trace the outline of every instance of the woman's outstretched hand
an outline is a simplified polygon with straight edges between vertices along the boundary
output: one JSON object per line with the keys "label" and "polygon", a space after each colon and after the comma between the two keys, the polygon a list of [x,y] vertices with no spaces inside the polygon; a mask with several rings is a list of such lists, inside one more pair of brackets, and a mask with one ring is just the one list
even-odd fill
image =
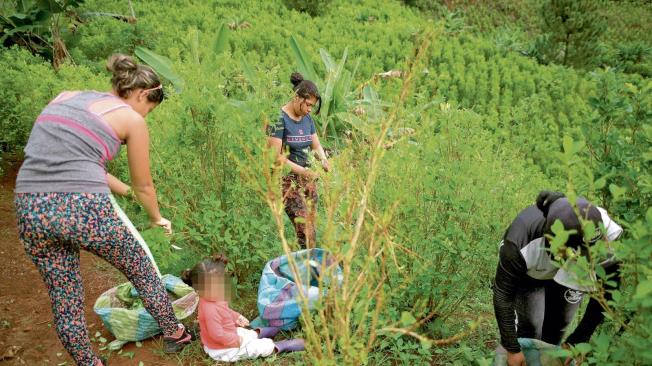
{"label": "woman's outstretched hand", "polygon": [[152,227],[160,227],[164,228],[166,234],[170,235],[171,233],[172,235],[172,229],[171,222],[165,218],[161,217],[160,219],[156,221],[152,221],[151,224]]}

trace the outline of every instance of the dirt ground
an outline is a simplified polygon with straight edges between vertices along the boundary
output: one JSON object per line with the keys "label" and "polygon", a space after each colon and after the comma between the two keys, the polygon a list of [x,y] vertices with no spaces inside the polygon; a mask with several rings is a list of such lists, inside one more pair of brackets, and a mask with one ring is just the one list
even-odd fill
{"label": "dirt ground", "polygon": [[[73,366],[74,362],[61,344],[52,325],[52,315],[47,291],[36,268],[25,254],[22,246],[18,239],[13,203],[13,188],[19,162],[11,162],[4,166],[6,174],[0,177],[0,365],[40,365]],[[86,252],[81,253],[81,269],[85,292],[85,312],[90,335],[94,336],[98,330],[108,342],[114,339],[103,325],[100,319],[92,310],[94,302],[101,293],[125,280],[119,272],[102,260]],[[95,350],[109,357],[109,366],[166,365],[183,365],[179,358],[161,355],[162,344],[161,337],[152,340],[146,341],[138,348],[133,342],[123,348],[122,354],[110,353],[98,350],[103,344],[98,340],[92,344]]]}

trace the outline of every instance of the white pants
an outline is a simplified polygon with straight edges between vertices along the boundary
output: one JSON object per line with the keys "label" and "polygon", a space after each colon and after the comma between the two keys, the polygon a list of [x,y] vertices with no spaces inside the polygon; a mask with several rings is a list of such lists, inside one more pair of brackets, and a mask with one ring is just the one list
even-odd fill
{"label": "white pants", "polygon": [[273,340],[268,338],[258,339],[258,335],[256,331],[238,327],[236,330],[238,335],[242,341],[239,348],[215,349],[211,349],[204,345],[205,352],[214,360],[225,362],[235,362],[244,359],[263,357],[267,357],[273,353],[275,346]]}

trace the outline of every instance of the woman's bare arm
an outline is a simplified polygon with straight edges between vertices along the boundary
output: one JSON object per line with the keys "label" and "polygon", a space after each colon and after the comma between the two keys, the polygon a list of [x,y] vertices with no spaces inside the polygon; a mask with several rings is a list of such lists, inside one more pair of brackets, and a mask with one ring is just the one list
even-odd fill
{"label": "woman's bare arm", "polygon": [[147,126],[143,118],[135,116],[133,122],[129,124],[126,138],[129,170],[132,183],[133,190],[138,200],[146,210],[152,223],[158,223],[162,218],[160,213],[155,190],[150,170],[149,147],[149,136]]}
{"label": "woman's bare arm", "polygon": [[282,140],[278,138],[274,137],[268,137],[268,147],[270,147],[276,152],[277,156],[277,162],[281,165],[285,164],[289,166],[292,172],[301,175],[310,175],[311,171],[293,162],[285,157],[282,153]]}
{"label": "woman's bare arm", "polygon": [[108,173],[107,174],[107,180],[110,190],[115,194],[121,196],[127,196],[129,193],[130,187],[126,184],[114,176]]}

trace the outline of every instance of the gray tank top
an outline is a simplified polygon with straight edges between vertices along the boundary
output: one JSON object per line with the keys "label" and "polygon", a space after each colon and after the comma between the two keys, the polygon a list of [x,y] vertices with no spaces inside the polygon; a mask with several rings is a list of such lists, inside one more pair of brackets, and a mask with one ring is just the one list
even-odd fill
{"label": "gray tank top", "polygon": [[112,107],[100,113],[92,113],[88,107],[95,102],[111,98],[122,101],[113,95],[92,91],[85,91],[66,99],[61,100],[55,99],[43,110],[34,123],[28,142],[24,150],[25,158],[17,177],[15,193],[53,192],[102,193],[110,193],[107,181],[105,164],[116,156],[120,149],[121,142],[109,124],[104,120],[103,115],[118,108],[130,107],[124,103]]}

